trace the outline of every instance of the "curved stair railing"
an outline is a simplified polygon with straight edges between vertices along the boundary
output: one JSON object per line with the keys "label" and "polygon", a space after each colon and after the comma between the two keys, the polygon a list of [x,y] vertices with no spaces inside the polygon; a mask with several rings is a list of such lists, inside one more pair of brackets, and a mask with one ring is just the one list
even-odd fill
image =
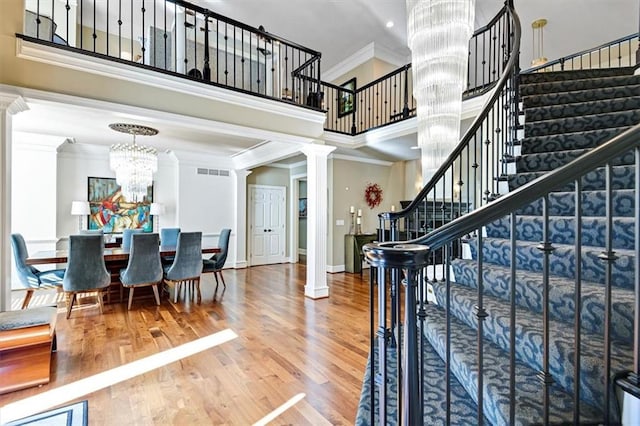
{"label": "curved stair railing", "polygon": [[[621,344],[616,342],[611,330],[619,301],[612,297],[615,264],[620,263],[612,242],[616,238],[612,216],[608,214],[604,239],[606,244],[600,258],[604,264],[606,279],[602,290],[604,294],[604,310],[600,314],[604,325],[604,346],[601,358],[603,405],[601,417],[588,423],[618,424],[619,420],[613,384],[615,377],[620,377],[619,386],[637,397],[640,395],[640,288],[638,257],[640,237],[640,228],[637,224],[640,207],[640,124],[569,163],[503,196],[416,239],[404,242],[386,242],[364,245],[366,260],[377,269],[379,312],[378,344],[377,353],[387,353],[390,326],[387,315],[386,288],[395,283],[404,283],[404,311],[403,332],[408,336],[402,348],[398,344],[396,356],[401,362],[397,401],[402,401],[402,419],[414,419],[408,424],[422,424],[422,398],[427,386],[419,381],[427,366],[422,356],[425,343],[422,332],[429,319],[425,312],[427,298],[423,282],[432,251],[444,249],[443,261],[445,265],[444,283],[447,294],[445,309],[447,314],[445,350],[447,362],[446,377],[441,379],[448,382],[451,376],[451,321],[449,312],[451,299],[451,274],[448,267],[458,239],[473,233],[477,237],[478,253],[483,253],[483,227],[501,218],[508,218],[511,224],[511,245],[515,248],[516,214],[519,209],[537,202],[542,203],[543,238],[538,247],[543,254],[543,311],[541,323],[543,342],[545,348],[539,380],[535,385],[543,387],[544,417],[541,423],[549,424],[550,393],[554,380],[549,370],[551,339],[549,327],[549,300],[553,285],[549,280],[549,257],[554,248],[549,238],[549,201],[551,192],[568,184],[573,186],[576,200],[583,196],[583,183],[587,175],[595,170],[603,170],[606,177],[606,210],[610,213],[616,199],[616,183],[612,168],[616,160],[624,155],[633,155],[635,175],[634,204],[635,218],[635,256],[630,267],[634,270],[634,297],[632,301],[632,342],[633,350],[624,361],[622,372],[612,366],[615,360],[619,368],[619,360],[614,358],[614,349]],[[478,424],[484,416],[482,398],[483,380],[483,322],[487,316],[483,303],[484,292],[482,279],[478,279],[476,314],[478,321],[477,347],[467,348],[478,353]],[[509,369],[511,380],[509,399],[510,411],[509,424],[514,421],[517,394],[513,384],[516,369],[515,336],[512,332],[509,344],[511,349],[510,355],[501,368]],[[587,408],[582,399],[581,387],[574,387],[572,412],[574,424],[582,424]],[[579,266],[575,266],[575,306],[581,306],[581,282],[588,278]],[[521,297],[514,285],[507,284],[511,302],[511,329],[516,330],[515,298]],[[593,365],[570,371],[573,383],[580,383],[585,374],[593,376]],[[583,228],[581,203],[576,203],[574,215],[576,225],[575,234],[580,237]],[[581,348],[581,314],[575,315],[574,331],[575,347]],[[389,396],[389,390],[379,392],[377,401],[378,415],[388,415],[382,408]],[[575,265],[583,265],[582,240],[576,236],[575,249]],[[579,367],[584,353],[579,350],[573,352],[572,362]],[[388,381],[383,366],[377,373],[377,384]],[[483,271],[483,256],[478,254],[477,269]],[[511,265],[516,265],[516,250],[511,250]],[[515,266],[511,266],[511,282],[515,282]],[[384,360],[377,359],[376,363],[387,364]]]}

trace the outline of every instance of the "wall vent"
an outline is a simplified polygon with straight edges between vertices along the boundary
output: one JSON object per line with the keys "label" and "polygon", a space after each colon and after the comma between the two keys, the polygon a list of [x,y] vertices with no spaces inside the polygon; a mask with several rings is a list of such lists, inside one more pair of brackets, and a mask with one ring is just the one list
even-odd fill
{"label": "wall vent", "polygon": [[221,169],[213,169],[201,168],[197,168],[197,174],[200,175],[221,176],[225,177],[229,177],[230,176],[230,172],[229,170]]}

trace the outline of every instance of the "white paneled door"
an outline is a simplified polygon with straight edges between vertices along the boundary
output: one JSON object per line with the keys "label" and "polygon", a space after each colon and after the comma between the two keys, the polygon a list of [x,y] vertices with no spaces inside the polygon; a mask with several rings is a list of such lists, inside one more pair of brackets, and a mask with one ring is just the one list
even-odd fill
{"label": "white paneled door", "polygon": [[250,240],[251,244],[250,251],[250,266],[278,263],[286,262],[285,252],[286,230],[285,225],[286,187],[256,185],[250,185]]}

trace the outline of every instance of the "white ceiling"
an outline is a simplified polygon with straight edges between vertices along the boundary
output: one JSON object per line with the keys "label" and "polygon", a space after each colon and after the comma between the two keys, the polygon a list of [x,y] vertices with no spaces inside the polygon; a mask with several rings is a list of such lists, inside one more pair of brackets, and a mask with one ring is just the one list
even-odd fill
{"label": "white ceiling", "polygon": [[[213,11],[256,27],[262,24],[267,31],[297,43],[322,52],[322,69],[326,71],[372,42],[400,55],[409,55],[406,45],[405,1],[398,0],[191,0],[196,3]],[[187,126],[179,120],[160,119],[142,114],[134,117],[113,111],[80,108],[75,110],[46,103],[30,103],[30,110],[16,116],[14,129],[22,132],[46,133],[73,138],[79,143],[108,145],[126,139],[127,135],[115,133],[106,126],[110,123],[122,121],[143,124],[158,128],[161,132],[149,142],[161,151],[175,149],[229,156],[261,144],[262,140],[222,134],[208,128]],[[604,43],[637,31],[638,0],[536,0],[515,0],[516,8],[522,21],[523,31],[521,67],[526,68],[531,59],[531,21],[545,17],[549,22],[544,33],[544,55],[552,59]],[[407,148],[415,143],[415,136],[411,135],[361,148],[355,152],[339,148],[338,152],[348,155],[371,157],[391,161],[417,157],[419,151],[412,151]],[[477,0],[476,27],[486,24],[503,5],[503,0]],[[394,27],[385,27],[386,21],[394,21]]]}

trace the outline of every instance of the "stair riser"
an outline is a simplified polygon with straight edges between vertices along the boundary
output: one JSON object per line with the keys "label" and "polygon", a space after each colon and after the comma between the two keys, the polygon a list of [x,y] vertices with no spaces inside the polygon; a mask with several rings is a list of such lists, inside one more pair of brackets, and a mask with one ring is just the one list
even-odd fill
{"label": "stair riser", "polygon": [[632,126],[640,122],[640,111],[626,111],[626,112],[603,114],[552,120],[548,120],[531,123],[525,123],[525,137],[540,136],[593,130],[619,127]]}
{"label": "stair riser", "polygon": [[[575,278],[575,269],[576,261],[574,248],[567,246],[556,246],[549,256],[549,270],[550,274],[568,278]],[[605,262],[599,258],[603,250],[583,246],[581,263],[583,280],[604,284],[606,275]],[[612,285],[623,288],[632,289],[634,285],[634,257],[626,252],[616,252],[618,258],[613,264],[611,270],[611,276]],[[533,244],[525,244],[518,241],[516,249],[516,268],[528,271],[542,273],[543,261],[540,250]],[[483,249],[484,263],[510,267],[510,242],[506,240],[485,239]],[[469,245],[473,258],[477,260],[477,240],[473,239]]]}
{"label": "stair riser", "polygon": [[520,81],[522,85],[540,83],[554,81],[558,81],[577,80],[593,78],[602,78],[614,76],[627,76],[632,75],[634,71],[634,67],[617,67],[619,68],[599,69],[575,70],[547,72],[526,73],[520,74]]}
{"label": "stair riser", "polygon": [[[518,173],[529,172],[552,171],[569,163],[583,155],[589,150],[574,150],[572,151],[565,151],[545,153],[525,155],[521,156],[516,159],[516,169]],[[635,158],[633,151],[615,158],[610,163],[615,166],[634,164]]]}
{"label": "stair riser", "polygon": [[[549,307],[550,317],[555,320],[565,322],[568,327],[573,327],[575,319],[575,281],[550,276],[549,291]],[[582,301],[581,320],[581,326],[583,331],[604,335],[604,287],[585,282],[581,286]],[[631,345],[633,341],[634,303],[634,296],[632,291],[626,291],[616,290],[612,311],[612,337],[618,341]],[[540,314],[543,310],[543,285],[541,276],[517,270],[516,277],[516,305]],[[486,294],[502,299],[505,303],[509,303],[511,295],[511,279],[509,271],[497,268],[484,268],[482,276]],[[463,285],[472,289],[477,289],[478,276],[476,263],[472,261],[457,259],[452,264],[456,284]]]}
{"label": "stair riser", "polygon": [[[603,247],[607,244],[605,240],[607,223],[605,218],[584,217],[581,223],[580,233],[583,245],[598,247]],[[552,243],[569,245],[575,244],[576,222],[574,218],[551,217],[549,221],[549,238]],[[634,234],[635,230],[633,218],[618,218],[613,219],[612,225],[613,245],[615,249],[622,249],[633,250],[635,246]],[[543,221],[541,216],[518,216],[516,220],[516,240],[536,242],[543,240]],[[510,218],[501,218],[485,227],[488,237],[510,239]]]}
{"label": "stair riser", "polygon": [[631,86],[640,84],[640,77],[631,75],[632,76],[623,76],[600,78],[592,78],[575,80],[559,81],[545,82],[533,84],[520,85],[520,92],[521,96],[527,96],[562,92],[566,92],[582,90],[596,90],[622,86]]}
{"label": "stair riser", "polygon": [[525,138],[521,142],[521,155],[569,150],[576,149],[589,149],[597,146],[630,128],[628,127],[608,129],[602,129],[585,132]]}
{"label": "stair riser", "polygon": [[[606,216],[606,191],[587,191],[581,193],[581,211],[583,216],[588,217]],[[549,195],[549,216],[575,216],[575,192],[554,192]],[[613,216],[630,217],[634,217],[635,194],[633,190],[616,190],[612,191]],[[543,199],[538,199],[524,207],[517,210],[517,215],[541,216],[543,209]]]}
{"label": "stair riser", "polygon": [[[604,392],[604,368],[602,360],[602,339],[593,339],[589,342],[583,342],[581,353],[580,389],[583,400],[592,405],[603,408]],[[563,329],[551,328],[549,335],[549,370],[555,382],[569,393],[573,392],[573,355],[575,348],[575,341],[571,328]],[[542,318],[538,315],[521,315],[516,327],[516,357],[534,370],[542,370],[543,349]],[[510,349],[509,315],[509,309],[507,305],[486,300],[485,307],[488,314],[484,321],[484,337],[506,351]],[[477,320],[474,307],[478,303],[469,291],[459,288],[452,288],[451,307],[452,314],[473,329],[477,330]],[[628,368],[624,361],[623,351],[627,349],[612,345],[612,364],[616,366],[612,371],[620,371]],[[440,305],[444,302],[444,293],[441,287],[433,288]]]}
{"label": "stair riser", "polygon": [[628,111],[640,108],[640,97],[632,97],[630,98],[620,98],[580,103],[531,108],[525,109],[525,117],[526,123],[535,123],[536,121],[576,117],[593,114],[594,110],[600,113],[606,113]]}
{"label": "stair riser", "polygon": [[525,108],[576,103],[577,102],[585,102],[617,98],[640,96],[640,85],[626,86],[613,87],[597,90],[582,90],[570,92],[553,93],[540,95],[525,96],[521,99]]}
{"label": "stair riser", "polygon": [[[612,169],[612,189],[630,189],[634,188],[635,176],[635,166],[614,166]],[[601,190],[605,189],[606,175],[604,168],[600,168],[586,174],[582,179],[582,190],[587,191]],[[547,173],[544,172],[532,172],[508,176],[508,182],[510,190],[513,190],[528,183]],[[572,183],[565,186],[553,189],[556,191],[574,191],[574,186]]]}

